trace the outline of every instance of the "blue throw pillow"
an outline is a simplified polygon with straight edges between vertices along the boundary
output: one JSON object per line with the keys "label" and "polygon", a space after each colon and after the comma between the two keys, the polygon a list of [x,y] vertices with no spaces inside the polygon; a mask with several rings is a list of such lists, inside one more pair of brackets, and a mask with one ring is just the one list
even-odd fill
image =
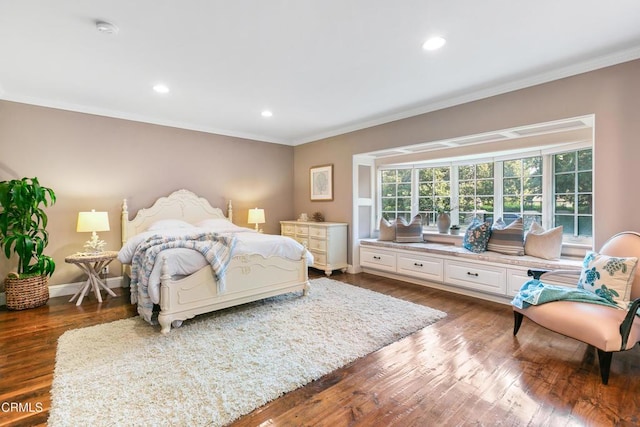
{"label": "blue throw pillow", "polygon": [[480,253],[486,251],[490,236],[491,236],[491,222],[483,222],[475,217],[467,229],[463,241],[463,247],[475,253]]}

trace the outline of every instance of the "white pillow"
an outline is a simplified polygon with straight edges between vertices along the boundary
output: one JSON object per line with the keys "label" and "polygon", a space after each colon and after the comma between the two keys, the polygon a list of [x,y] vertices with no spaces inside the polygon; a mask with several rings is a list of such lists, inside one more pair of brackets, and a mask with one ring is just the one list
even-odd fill
{"label": "white pillow", "polygon": [[530,227],[529,231],[525,237],[524,251],[526,256],[527,255],[545,259],[556,259],[561,257],[563,227],[559,226],[545,231],[537,222],[533,222]]}
{"label": "white pillow", "polygon": [[185,221],[177,219],[167,219],[165,220],[159,220],[155,222],[149,226],[148,231],[153,231],[170,229],[183,228],[193,228],[194,226],[190,224]]}
{"label": "white pillow", "polygon": [[241,227],[234,224],[227,219],[221,218],[212,218],[208,219],[202,220],[196,223],[195,226],[211,231],[223,232],[226,231],[246,231],[247,229]]}
{"label": "white pillow", "polygon": [[379,227],[380,229],[378,240],[381,241],[394,241],[396,237],[396,226],[397,220],[395,219],[388,222],[385,218],[381,218]]}

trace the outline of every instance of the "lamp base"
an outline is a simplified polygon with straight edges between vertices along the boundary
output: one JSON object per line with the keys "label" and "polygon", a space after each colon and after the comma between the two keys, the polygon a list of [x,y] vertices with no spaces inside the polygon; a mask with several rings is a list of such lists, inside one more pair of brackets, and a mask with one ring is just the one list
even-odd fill
{"label": "lamp base", "polygon": [[92,238],[86,242],[84,246],[86,252],[97,253],[103,252],[106,246],[106,242],[102,240],[99,240],[98,236],[96,232],[92,232]]}

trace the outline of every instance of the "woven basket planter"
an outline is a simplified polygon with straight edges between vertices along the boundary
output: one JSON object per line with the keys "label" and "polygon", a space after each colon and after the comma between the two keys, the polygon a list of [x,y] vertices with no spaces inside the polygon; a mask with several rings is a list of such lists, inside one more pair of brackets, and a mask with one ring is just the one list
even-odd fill
{"label": "woven basket planter", "polygon": [[22,278],[7,277],[5,281],[6,303],[8,309],[15,310],[23,310],[38,307],[46,304],[49,298],[48,277],[45,275]]}

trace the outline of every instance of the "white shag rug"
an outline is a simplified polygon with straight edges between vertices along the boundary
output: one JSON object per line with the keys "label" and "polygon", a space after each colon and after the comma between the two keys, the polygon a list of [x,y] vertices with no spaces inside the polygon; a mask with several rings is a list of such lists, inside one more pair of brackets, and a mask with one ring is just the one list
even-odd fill
{"label": "white shag rug", "polygon": [[306,297],[293,293],[197,317],[165,335],[139,317],[130,318],[66,332],[59,338],[51,396],[49,426],[171,425],[206,426],[225,425],[278,397],[426,326],[445,316],[443,312],[322,277],[311,281],[311,291]]}

